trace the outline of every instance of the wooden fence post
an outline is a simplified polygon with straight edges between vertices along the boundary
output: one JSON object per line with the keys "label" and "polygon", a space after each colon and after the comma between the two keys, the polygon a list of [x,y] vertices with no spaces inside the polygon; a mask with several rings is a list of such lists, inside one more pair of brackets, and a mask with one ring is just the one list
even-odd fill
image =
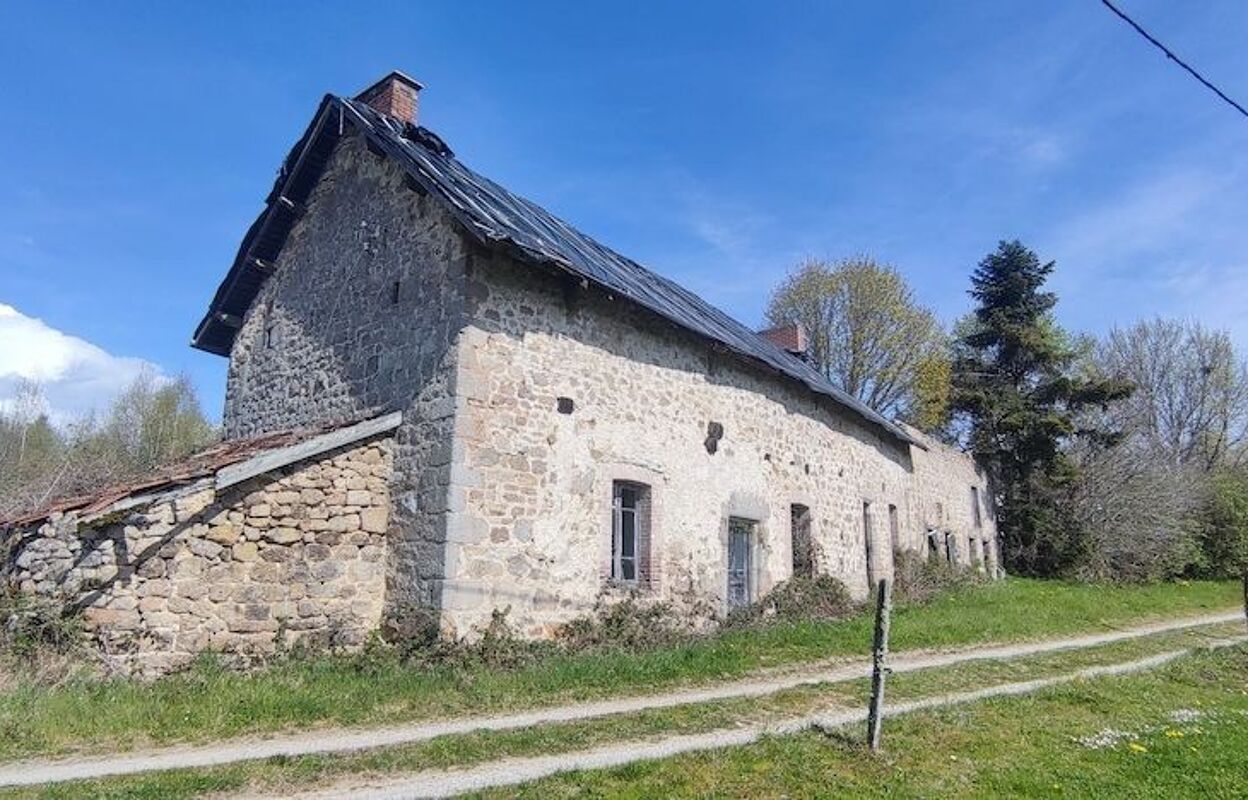
{"label": "wooden fence post", "polygon": [[878,581],[876,615],[874,632],[872,686],[868,720],[868,738],[872,752],[879,752],[881,745],[881,736],[885,683],[885,677],[889,670],[886,664],[891,613],[891,580],[885,578]]}

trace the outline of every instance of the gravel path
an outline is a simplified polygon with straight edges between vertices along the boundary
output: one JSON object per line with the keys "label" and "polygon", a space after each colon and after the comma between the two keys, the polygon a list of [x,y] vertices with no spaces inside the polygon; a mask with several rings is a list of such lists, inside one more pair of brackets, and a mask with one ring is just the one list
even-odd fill
{"label": "gravel path", "polygon": [[[569,771],[609,768],[642,761],[665,758],[683,753],[750,744],[764,736],[793,734],[813,727],[828,730],[865,722],[866,710],[803,717],[765,726],[672,737],[659,740],[622,742],[590,750],[539,757],[507,759],[471,768],[422,772],[388,780],[361,782],[357,779],[299,795],[307,800],[328,800],[332,798],[350,798],[354,800],[412,800],[416,798],[443,798],[486,789],[521,784]],[[889,718],[931,708],[968,703],[995,697],[1027,694],[1044,688],[1080,679],[1137,672],[1161,666],[1194,651],[1186,648],[1134,661],[1089,668],[1061,676],[1000,685],[971,692],[950,694],[886,706],[885,717]],[[1247,635],[1212,643],[1210,647],[1227,646],[1248,640]]]}
{"label": "gravel path", "polygon": [[[273,757],[356,751],[424,741],[440,736],[481,731],[500,731],[732,698],[757,697],[800,686],[845,681],[870,675],[870,661],[865,659],[834,666],[674,692],[539,709],[504,715],[471,717],[431,722],[427,721],[374,729],[332,729],[263,738],[244,738],[203,746],[181,746],[143,752],[52,760],[17,761],[0,765],[0,786],[30,785],[188,767],[204,767]],[[979,660],[998,660],[1070,649],[1081,649],[1145,636],[1241,620],[1243,613],[1238,611],[1150,624],[1112,632],[1036,642],[969,648],[958,651],[893,655],[890,666],[896,673]],[[686,737],[696,741],[706,737]]]}

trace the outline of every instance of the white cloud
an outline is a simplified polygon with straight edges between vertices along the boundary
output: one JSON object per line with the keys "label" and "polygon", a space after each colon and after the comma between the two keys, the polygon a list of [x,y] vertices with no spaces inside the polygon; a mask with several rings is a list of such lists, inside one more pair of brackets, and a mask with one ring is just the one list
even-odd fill
{"label": "white cloud", "polygon": [[119,392],[144,372],[160,377],[160,368],[140,358],[116,356],[89,342],[51,327],[39,319],[25,315],[12,306],[0,303],[0,408],[10,407],[16,396],[18,386],[22,379],[36,382],[40,387],[48,414],[56,423],[63,423],[92,410],[105,408]]}

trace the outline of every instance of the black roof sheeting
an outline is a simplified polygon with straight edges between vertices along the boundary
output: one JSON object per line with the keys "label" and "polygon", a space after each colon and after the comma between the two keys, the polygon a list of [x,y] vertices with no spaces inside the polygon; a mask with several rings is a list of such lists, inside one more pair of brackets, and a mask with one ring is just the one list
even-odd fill
{"label": "black roof sheeting", "polygon": [[273,263],[344,126],[350,123],[364,132],[371,144],[397,160],[421,187],[442,200],[456,219],[483,244],[502,246],[522,260],[557,268],[641,305],[677,325],[716,342],[739,355],[761,363],[836,401],[903,442],[922,446],[903,429],[837,387],[813,367],[774,344],[688,290],[608,248],[543,209],[464,166],[435,133],[380,114],[362,102],[327,95],[315,120],[288,156],[267,201],[267,207],[246,234],[233,265],[195,333],[192,344],[200,349],[227,356],[236,331],[221,315],[242,318],[268,273],[254,259]]}

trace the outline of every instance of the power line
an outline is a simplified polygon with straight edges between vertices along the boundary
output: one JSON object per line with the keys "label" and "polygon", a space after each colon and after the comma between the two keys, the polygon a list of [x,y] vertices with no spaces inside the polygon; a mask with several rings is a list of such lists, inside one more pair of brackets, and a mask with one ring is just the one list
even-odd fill
{"label": "power line", "polygon": [[1194,69],[1122,11],[1109,0],[1100,1],[1116,15],[1128,24],[1147,40],[1162,51],[1168,58],[1177,64],[1202,84],[1235,109],[1242,115],[1248,118],[1248,110],[1232,99]]}

